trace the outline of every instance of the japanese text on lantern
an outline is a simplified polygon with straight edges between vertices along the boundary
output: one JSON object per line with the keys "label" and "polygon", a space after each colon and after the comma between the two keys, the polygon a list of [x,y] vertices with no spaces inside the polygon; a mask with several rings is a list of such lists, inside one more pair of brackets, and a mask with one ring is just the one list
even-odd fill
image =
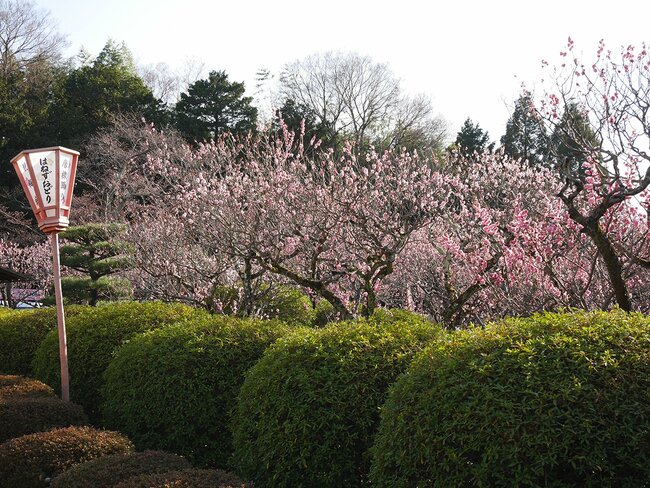
{"label": "japanese text on lantern", "polygon": [[51,171],[46,157],[39,159],[41,173],[43,178],[42,185],[46,203],[49,204],[52,202],[52,198],[51,193],[52,185],[48,178]]}

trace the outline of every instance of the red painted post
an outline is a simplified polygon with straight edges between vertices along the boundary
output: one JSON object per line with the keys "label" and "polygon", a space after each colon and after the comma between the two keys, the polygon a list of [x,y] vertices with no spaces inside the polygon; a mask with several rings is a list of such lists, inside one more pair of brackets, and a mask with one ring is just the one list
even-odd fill
{"label": "red painted post", "polygon": [[65,325],[65,319],[61,286],[60,267],[59,246],[58,233],[54,232],[50,234],[53,257],[53,272],[55,296],[57,312],[57,324],[59,343],[59,349],[61,376],[61,399],[65,401],[70,401],[67,347],[67,343]]}

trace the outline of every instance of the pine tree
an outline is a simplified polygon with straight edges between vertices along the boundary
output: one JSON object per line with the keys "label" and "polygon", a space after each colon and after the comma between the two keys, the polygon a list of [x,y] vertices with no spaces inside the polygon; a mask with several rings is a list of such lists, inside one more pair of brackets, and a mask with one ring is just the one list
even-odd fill
{"label": "pine tree", "polygon": [[470,118],[467,118],[458,134],[454,144],[463,156],[469,157],[476,153],[481,153],[494,150],[494,143],[489,143],[489,134],[480,127],[479,124],[473,124]]}
{"label": "pine tree", "polygon": [[244,83],[230,82],[227,74],[223,71],[212,71],[207,79],[197,81],[189,86],[187,93],[182,93],[180,99],[177,103],[175,109],[176,127],[187,139],[196,142],[200,142],[217,138],[223,132],[243,133],[255,130],[257,118],[257,109],[251,105],[253,97],[244,97],[245,89]]}
{"label": "pine tree", "polygon": [[123,278],[108,276],[130,268],[129,245],[117,239],[124,230],[124,226],[119,224],[88,224],[86,225],[70,227],[60,235],[67,243],[61,247],[61,263],[65,266],[81,273],[87,276],[81,277],[73,276],[62,278],[62,285],[64,296],[73,303],[86,303],[92,306],[96,306],[99,300],[113,300],[130,296],[132,291],[130,282]]}

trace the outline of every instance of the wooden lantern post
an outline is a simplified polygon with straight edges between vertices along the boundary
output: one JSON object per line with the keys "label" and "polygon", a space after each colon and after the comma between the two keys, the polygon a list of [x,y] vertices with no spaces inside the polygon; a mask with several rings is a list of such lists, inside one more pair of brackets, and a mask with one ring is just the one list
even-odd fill
{"label": "wooden lantern post", "polygon": [[66,334],[60,274],[60,266],[58,233],[68,228],[70,210],[79,152],[58,146],[23,151],[11,160],[41,231],[49,235],[53,257],[53,274],[57,315],[57,321],[61,375],[61,396],[64,401],[70,401]]}

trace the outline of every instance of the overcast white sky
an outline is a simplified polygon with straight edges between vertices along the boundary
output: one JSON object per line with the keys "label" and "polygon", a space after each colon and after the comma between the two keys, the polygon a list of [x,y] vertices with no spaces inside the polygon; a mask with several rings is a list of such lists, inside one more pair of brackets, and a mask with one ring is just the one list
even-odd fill
{"label": "overcast white sky", "polygon": [[74,55],[82,45],[95,56],[109,38],[128,45],[138,62],[145,64],[164,62],[176,68],[192,58],[204,62],[208,70],[225,70],[233,81],[244,81],[252,95],[256,70],[265,67],[277,73],[284,64],[313,53],[331,50],[351,50],[388,64],[410,93],[423,92],[431,97],[435,110],[448,120],[453,137],[468,116],[487,130],[494,141],[503,134],[512,103],[519,93],[522,81],[531,88],[542,78],[541,59],[555,61],[570,35],[576,42],[576,49],[591,55],[602,37],[610,47],[650,40],[650,2],[642,0],[544,0],[533,2],[522,0],[460,0],[444,2],[407,0],[392,1],[340,0],[237,0],[225,1],[191,0],[36,0],[37,5],[49,9],[70,42],[69,54]]}

